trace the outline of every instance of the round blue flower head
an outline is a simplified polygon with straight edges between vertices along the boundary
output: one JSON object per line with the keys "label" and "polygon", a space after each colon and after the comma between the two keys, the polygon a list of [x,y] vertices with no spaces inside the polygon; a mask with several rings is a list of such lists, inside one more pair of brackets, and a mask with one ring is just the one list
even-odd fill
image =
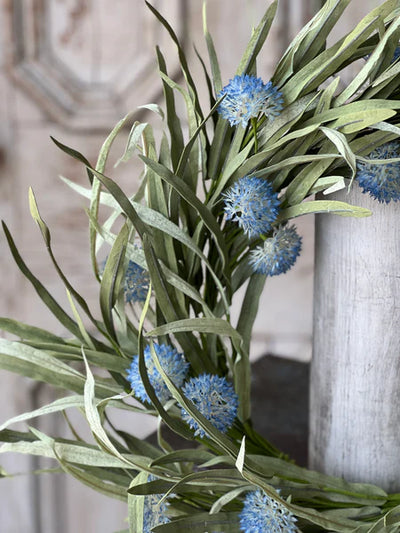
{"label": "round blue flower head", "polygon": [[[168,508],[170,503],[166,500],[160,503],[162,496],[161,494],[152,494],[150,495],[146,495],[144,500],[143,519],[143,533],[151,533],[154,527],[170,522],[170,520],[167,515]],[[147,481],[153,481],[156,479],[154,475],[150,475]]]}
{"label": "round blue flower head", "polygon": [[240,530],[246,533],[296,533],[298,530],[296,526],[296,519],[290,511],[263,492],[261,489],[247,493],[244,502],[243,509],[239,515],[240,523]]}
{"label": "round blue flower head", "polygon": [[391,141],[373,150],[368,156],[371,162],[358,161],[356,178],[364,193],[368,193],[374,198],[383,203],[387,203],[400,200],[400,161],[392,163],[382,164],[374,164],[373,159],[391,159],[400,157],[400,141]]}
{"label": "round blue flower head", "polygon": [[125,298],[127,302],[145,302],[149,288],[150,280],[148,271],[144,269],[133,261],[129,261],[125,275],[124,288]]}
{"label": "round blue flower head", "polygon": [[399,60],[400,54],[400,46],[397,46],[394,52],[394,53],[391,63],[394,63],[398,58]]}
{"label": "round blue flower head", "polygon": [[[215,428],[224,433],[231,427],[236,417],[238,406],[238,397],[234,390],[233,386],[223,377],[207,374],[203,374],[189,380],[182,389],[183,394],[191,401],[200,412]],[[195,430],[195,435],[203,437],[207,434],[184,408],[182,408],[182,417],[184,421],[188,423],[191,428]]]}
{"label": "round blue flower head", "polygon": [[268,276],[275,276],[287,272],[294,264],[301,251],[301,239],[296,230],[295,226],[285,226],[278,229],[271,238],[267,238],[262,245],[255,248],[251,253],[250,262],[255,272]]}
{"label": "round blue flower head", "polygon": [[280,201],[277,194],[273,189],[271,184],[266,180],[255,177],[246,176],[240,179],[229,189],[223,194],[227,219],[237,222],[239,225],[249,237],[253,237],[268,233],[276,220],[278,215]]}
{"label": "round blue flower head", "polygon": [[272,120],[279,115],[283,107],[283,96],[271,82],[264,84],[261,78],[256,78],[255,76],[243,75],[239,76],[237,75],[221,90],[217,96],[218,99],[225,95],[225,97],[218,107],[218,112],[223,118],[228,120],[231,125],[241,124],[245,128],[251,119],[263,114],[270,120]]}
{"label": "round blue flower head", "polygon": [[[181,353],[171,346],[163,344],[159,345],[155,343],[153,345],[156,354],[163,369],[176,386],[180,387],[183,383],[188,372],[189,364]],[[149,380],[154,389],[156,396],[162,404],[171,398],[171,394],[155,365],[151,355],[150,346],[146,346],[144,350],[144,358]],[[146,391],[141,378],[139,370],[139,356],[135,355],[129,369],[127,371],[127,378],[135,395],[144,402],[152,403]]]}

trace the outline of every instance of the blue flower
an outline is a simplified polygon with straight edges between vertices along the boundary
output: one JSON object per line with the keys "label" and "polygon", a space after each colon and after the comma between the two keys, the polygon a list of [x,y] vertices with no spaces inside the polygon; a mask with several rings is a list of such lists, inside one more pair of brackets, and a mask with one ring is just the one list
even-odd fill
{"label": "blue flower", "polygon": [[[170,522],[170,520],[167,515],[168,508],[170,503],[166,500],[160,503],[162,496],[161,494],[152,494],[145,496],[143,514],[143,533],[151,533],[154,527]],[[148,482],[156,480],[155,476],[151,475],[148,478]]]}
{"label": "blue flower", "polygon": [[301,239],[296,230],[295,226],[285,226],[278,229],[271,238],[267,238],[262,245],[255,248],[251,253],[250,262],[255,272],[268,276],[272,276],[287,272],[292,267],[300,253],[301,249]]}
{"label": "blue flower", "polygon": [[[238,406],[238,397],[234,390],[233,386],[223,377],[207,374],[203,374],[189,380],[182,389],[183,394],[192,402],[199,411],[215,428],[224,433],[231,427],[236,417]],[[204,437],[206,433],[186,410],[182,406],[182,417],[184,421],[188,423],[191,428],[195,430],[195,434]]]}
{"label": "blue flower", "polygon": [[394,63],[398,58],[399,60],[400,54],[400,46],[397,46],[394,52],[393,59],[392,57],[391,63]]}
{"label": "blue flower", "polygon": [[279,206],[280,202],[278,198],[278,194],[273,190],[272,186],[267,180],[259,178],[246,176],[240,179],[229,189],[224,194],[225,210],[228,220],[232,220],[238,223],[239,225],[249,237],[258,236],[269,232],[278,215]]}
{"label": "blue flower", "polygon": [[225,95],[225,97],[218,107],[218,112],[223,118],[228,120],[231,125],[241,124],[245,128],[251,118],[256,118],[263,113],[270,121],[279,115],[283,107],[283,96],[271,82],[264,84],[261,78],[256,78],[255,76],[243,75],[239,76],[237,75],[223,88],[217,96],[218,99]]}
{"label": "blue flower", "polygon": [[[189,364],[181,353],[171,346],[163,344],[159,345],[155,343],[153,345],[156,354],[163,369],[176,386],[180,387],[183,383],[188,372]],[[155,365],[151,355],[151,349],[147,345],[144,350],[144,355],[145,363],[150,383],[154,389],[156,395],[160,402],[164,403],[171,398],[171,394]],[[139,356],[135,355],[128,371],[127,378],[136,397],[140,398],[144,402],[152,403],[146,391],[141,378],[139,370]]]}
{"label": "blue flower", "polygon": [[149,288],[150,281],[149,272],[134,262],[130,260],[126,269],[124,287],[125,298],[127,302],[145,302]]}
{"label": "blue flower", "polygon": [[368,157],[372,162],[358,161],[356,178],[364,193],[368,193],[374,198],[383,203],[389,203],[391,200],[396,201],[400,201],[400,161],[386,164],[374,164],[373,159],[391,159],[400,157],[400,141],[392,141],[378,147],[370,153]]}
{"label": "blue flower", "polygon": [[240,523],[240,530],[246,533],[294,533],[298,531],[296,525],[296,519],[290,511],[259,489],[247,494],[244,500],[243,509],[239,515]]}

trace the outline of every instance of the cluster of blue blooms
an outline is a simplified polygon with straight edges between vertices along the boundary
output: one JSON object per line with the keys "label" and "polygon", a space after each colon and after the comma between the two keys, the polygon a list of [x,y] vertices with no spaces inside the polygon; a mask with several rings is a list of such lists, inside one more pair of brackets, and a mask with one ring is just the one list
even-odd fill
{"label": "cluster of blue blooms", "polygon": [[296,526],[296,518],[286,508],[270,497],[261,490],[257,490],[248,493],[245,498],[243,508],[239,516],[240,522],[240,530],[246,533],[296,533],[298,530]]}
{"label": "cluster of blue blooms", "polygon": [[[252,176],[245,176],[239,180],[223,194],[226,218],[237,223],[250,238],[260,237],[266,239],[263,246],[258,247],[252,252],[251,263],[255,272],[269,276],[285,273],[295,262],[301,250],[301,239],[294,227],[289,228],[281,227],[272,238],[265,238],[271,231],[278,218],[280,201],[276,192],[268,180]],[[283,101],[282,94],[269,82],[265,85],[262,80],[254,76],[244,75],[234,77],[223,89],[217,97],[224,97],[218,108],[218,112],[233,125],[241,124],[245,128],[251,119],[256,119],[263,114],[270,120],[278,116],[283,108]]]}
{"label": "cluster of blue blooms", "polygon": [[[178,352],[174,347],[167,345],[154,343],[153,347],[161,366],[176,386],[181,387],[187,375],[189,368],[189,364],[185,359],[183,354]],[[151,354],[150,346],[146,346],[144,350],[144,356],[145,364],[150,383],[154,390],[157,397],[162,404],[171,399],[171,394],[161,375],[156,367]],[[139,372],[139,356],[135,355],[128,371],[127,378],[136,397],[145,402],[152,403],[146,391]]]}
{"label": "cluster of blue blooms", "polygon": [[124,286],[125,300],[128,302],[145,302],[149,288],[150,282],[148,271],[144,269],[136,263],[130,260],[126,269]]}
{"label": "cluster of blue blooms", "polygon": [[[127,303],[144,302],[147,296],[150,284],[150,279],[148,271],[130,259],[126,268],[123,287],[125,300]],[[107,259],[100,266],[101,273],[102,271],[103,273]]]}
{"label": "cluster of blue blooms", "polygon": [[[167,515],[169,504],[166,498],[162,501],[162,494],[151,494],[144,497],[143,520],[143,533],[151,533],[154,527],[171,522]],[[148,482],[154,481],[156,480],[155,476],[151,475],[148,478]]]}
{"label": "cluster of blue blooms", "polygon": [[373,160],[384,160],[400,158],[400,141],[392,141],[376,148],[368,156],[369,162],[358,160],[356,178],[364,193],[368,193],[374,198],[383,203],[387,203],[400,200],[400,161],[389,163],[374,163]]}
{"label": "cluster of blue blooms", "polygon": [[[238,397],[234,390],[233,386],[223,377],[207,374],[204,374],[190,379],[185,385],[182,390],[185,395],[195,406],[198,410],[215,428],[224,433],[231,427],[236,417],[238,406]],[[195,435],[203,437],[207,434],[192,416],[182,407],[182,419],[187,422],[191,428],[195,430]]]}
{"label": "cluster of blue blooms", "polygon": [[[267,235],[271,230],[278,217],[280,204],[277,193],[273,190],[272,186],[267,180],[255,177],[247,176],[238,180],[224,195],[225,210],[227,219],[236,222],[250,238]],[[283,226],[276,230],[272,237],[264,238],[264,243],[251,252],[250,262],[255,272],[268,276],[278,275],[287,272],[294,264],[301,250],[301,238],[297,233],[294,226],[289,227]]]}
{"label": "cluster of blue blooms", "polygon": [[266,180],[259,178],[247,176],[238,180],[230,189],[224,193],[225,210],[227,219],[236,222],[250,238],[265,234],[269,232],[278,215],[280,202],[278,198],[278,194],[274,191],[271,184]]}
{"label": "cluster of blue blooms", "polygon": [[295,226],[283,226],[274,231],[273,236],[265,240],[262,245],[255,248],[251,253],[250,262],[255,272],[268,276],[275,276],[287,272],[295,262],[301,251],[301,238],[296,231]]}
{"label": "cluster of blue blooms", "polygon": [[265,85],[261,78],[257,78],[249,75],[237,75],[223,88],[217,96],[218,99],[224,97],[218,108],[219,114],[233,126],[240,124],[245,128],[251,119],[256,119],[262,115],[266,116],[268,120],[272,120],[279,114],[283,107],[283,99],[282,95],[270,81]]}
{"label": "cluster of blue blooms", "polygon": [[[232,385],[223,377],[207,374],[191,378],[182,388],[183,393],[195,406],[199,411],[215,428],[224,433],[231,427],[236,417],[238,406],[238,397]],[[154,343],[154,350],[162,368],[177,387],[182,387],[188,373],[189,365],[182,354],[177,351],[174,347],[163,344],[159,345]],[[172,396],[161,375],[154,364],[150,347],[146,346],[144,352],[144,358],[149,380],[159,401],[163,403],[169,400]],[[127,372],[127,378],[136,397],[147,403],[152,403],[145,389],[139,370],[139,356],[135,355]],[[205,437],[206,433],[182,406],[182,417],[195,432],[195,436]]]}

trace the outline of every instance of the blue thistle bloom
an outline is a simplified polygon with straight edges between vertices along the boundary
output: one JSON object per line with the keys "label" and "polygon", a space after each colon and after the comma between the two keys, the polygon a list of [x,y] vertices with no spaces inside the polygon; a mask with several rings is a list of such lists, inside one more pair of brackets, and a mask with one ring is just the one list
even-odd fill
{"label": "blue thistle bloom", "polygon": [[127,302],[145,302],[149,288],[150,281],[149,272],[134,262],[130,260],[127,268],[125,274],[124,288],[125,298]]}
{"label": "blue thistle bloom", "polygon": [[[223,377],[207,374],[203,374],[189,380],[182,389],[183,394],[192,402],[199,411],[215,428],[224,433],[231,427],[236,417],[238,406],[238,397],[234,390],[233,386]],[[182,406],[182,417],[184,421],[188,423],[191,428],[195,430],[195,435],[203,437],[207,434]]]}
{"label": "blue thistle bloom", "polygon": [[246,533],[296,533],[298,530],[296,526],[296,519],[290,511],[259,489],[247,494],[244,500],[243,509],[239,515],[240,523],[240,530]]}
{"label": "blue thistle bloom", "polygon": [[239,76],[237,75],[221,90],[217,96],[218,99],[225,95],[225,97],[218,107],[218,112],[223,118],[228,120],[231,125],[241,124],[245,128],[251,118],[256,118],[263,113],[270,121],[279,115],[283,107],[283,96],[271,82],[264,84],[261,78],[256,78],[255,76],[243,75]]}
{"label": "blue thistle bloom", "polygon": [[[189,369],[189,364],[185,359],[182,353],[179,353],[174,347],[163,344],[159,345],[155,343],[153,345],[156,354],[163,369],[176,386],[179,387],[183,384]],[[159,401],[163,404],[172,397],[168,388],[164,382],[152,359],[150,346],[146,346],[144,350],[144,358],[149,380]],[[146,391],[141,378],[139,370],[139,356],[135,355],[129,369],[127,371],[127,378],[136,397],[140,398],[143,402],[152,403]]]}
{"label": "blue thistle bloom", "polygon": [[279,206],[280,202],[278,198],[278,194],[274,191],[271,184],[266,180],[254,177],[247,176],[240,179],[227,191],[223,194],[227,219],[237,222],[239,225],[249,237],[258,236],[269,232],[278,215]]}
{"label": "blue thistle bloom", "polygon": [[[154,527],[170,522],[170,520],[167,515],[168,508],[170,503],[166,500],[160,503],[162,496],[161,494],[152,494],[145,496],[143,514],[143,533],[151,533]],[[156,480],[155,476],[151,475],[148,478],[148,482]]]}
{"label": "blue thistle bloom", "polygon": [[266,239],[262,245],[255,248],[251,253],[250,262],[255,272],[268,276],[272,276],[287,272],[294,264],[301,251],[301,239],[296,230],[295,226],[285,226],[278,229],[272,237]]}
{"label": "blue thistle bloom", "polygon": [[374,198],[383,203],[389,203],[391,200],[396,201],[400,201],[400,161],[386,164],[374,164],[373,159],[391,159],[400,157],[400,141],[391,141],[373,150],[368,156],[371,162],[358,161],[356,178],[364,193],[368,193]]}

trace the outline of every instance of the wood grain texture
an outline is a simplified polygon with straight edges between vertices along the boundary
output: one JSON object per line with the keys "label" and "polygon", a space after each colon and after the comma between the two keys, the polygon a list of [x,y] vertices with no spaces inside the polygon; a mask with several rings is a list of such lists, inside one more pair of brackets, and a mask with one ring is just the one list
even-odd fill
{"label": "wood grain texture", "polygon": [[344,218],[333,216],[319,216],[316,224],[313,358],[311,374],[310,409],[310,467],[337,476],[342,476],[349,480],[375,483],[391,491],[400,490],[400,391],[399,387],[400,355],[400,206],[395,204],[383,205],[361,193],[361,189],[356,185],[350,194],[338,193],[336,198],[372,209],[373,216],[363,219]]}

